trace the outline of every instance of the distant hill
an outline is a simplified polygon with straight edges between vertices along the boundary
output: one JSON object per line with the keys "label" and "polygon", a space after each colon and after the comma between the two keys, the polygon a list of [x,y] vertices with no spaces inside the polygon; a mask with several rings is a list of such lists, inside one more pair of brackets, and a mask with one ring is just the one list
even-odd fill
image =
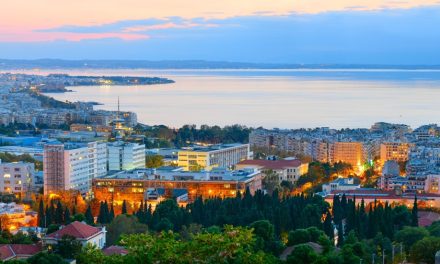
{"label": "distant hill", "polygon": [[417,69],[440,69],[440,65],[371,65],[349,64],[291,64],[269,63],[254,63],[238,62],[216,61],[192,60],[174,60],[158,61],[136,60],[72,60],[50,59],[24,60],[16,60],[0,59],[0,69],[6,70],[11,69],[31,69],[35,68],[48,69],[80,68],[111,69],[133,69],[137,68],[156,69],[406,69],[410,70]]}

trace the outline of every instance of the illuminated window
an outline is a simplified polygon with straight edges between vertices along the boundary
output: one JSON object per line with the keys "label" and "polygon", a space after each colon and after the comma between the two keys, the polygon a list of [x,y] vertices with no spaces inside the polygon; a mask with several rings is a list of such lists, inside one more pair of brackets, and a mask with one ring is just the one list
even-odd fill
{"label": "illuminated window", "polygon": [[4,178],[10,178],[11,175],[9,174],[4,174]]}

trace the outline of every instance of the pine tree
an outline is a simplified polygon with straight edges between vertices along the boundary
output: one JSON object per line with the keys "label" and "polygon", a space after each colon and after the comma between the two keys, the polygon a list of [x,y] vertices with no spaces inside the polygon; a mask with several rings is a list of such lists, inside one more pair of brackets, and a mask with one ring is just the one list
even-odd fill
{"label": "pine tree", "polygon": [[109,221],[110,219],[109,223],[111,223],[115,217],[114,209],[113,202],[111,205],[111,209],[109,215]]}
{"label": "pine tree", "polygon": [[342,223],[338,225],[338,241],[337,245],[338,247],[342,247],[342,246],[344,242],[344,238],[343,225]]}
{"label": "pine tree", "polygon": [[60,201],[58,201],[57,204],[57,206],[55,210],[55,223],[57,224],[61,224],[63,223],[63,219],[64,211],[62,207],[62,205]]}
{"label": "pine tree", "polygon": [[66,206],[64,213],[64,224],[66,224],[66,225],[71,223],[71,216],[69,208]]}
{"label": "pine tree", "polygon": [[327,212],[323,225],[323,229],[327,236],[332,240],[334,236],[334,230],[333,226],[332,219],[330,212]]}
{"label": "pine tree", "polygon": [[39,227],[45,227],[45,213],[44,208],[43,199],[40,199],[39,205],[38,214],[37,222]]}
{"label": "pine tree", "polygon": [[87,208],[85,215],[85,220],[87,224],[92,225],[94,224],[94,218],[92,212],[90,204]]}
{"label": "pine tree", "polygon": [[418,220],[418,209],[417,198],[417,194],[414,199],[413,207],[411,213],[411,222],[412,226],[418,227],[417,226],[419,225]]}
{"label": "pine tree", "polygon": [[104,206],[104,202],[101,201],[100,204],[100,208],[97,220],[98,223],[103,224],[105,223],[106,219],[105,211]]}
{"label": "pine tree", "polygon": [[108,204],[106,200],[104,203],[104,208],[103,206],[104,212],[104,219],[105,223],[109,223],[111,222],[110,217],[110,213],[108,208]]}
{"label": "pine tree", "polygon": [[122,214],[127,214],[127,207],[126,200],[123,200],[122,207]]}
{"label": "pine tree", "polygon": [[51,224],[52,224],[52,215],[49,207],[48,206],[47,204],[46,206],[45,213],[45,217],[44,222],[45,220],[44,227],[48,228],[47,227]]}
{"label": "pine tree", "polygon": [[56,220],[55,213],[55,205],[53,200],[51,200],[49,208],[50,219],[50,223],[49,220],[47,224],[49,226],[50,224],[55,223],[55,218]]}

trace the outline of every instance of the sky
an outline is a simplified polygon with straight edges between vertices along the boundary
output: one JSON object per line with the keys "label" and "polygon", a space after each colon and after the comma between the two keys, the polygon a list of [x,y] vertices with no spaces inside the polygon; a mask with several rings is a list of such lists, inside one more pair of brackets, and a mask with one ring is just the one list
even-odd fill
{"label": "sky", "polygon": [[29,59],[48,58],[71,59],[125,59],[148,60],[193,60],[230,61],[276,63],[302,63],[307,64],[326,63],[440,65],[440,0],[214,0],[74,0],[0,0],[0,59]]}

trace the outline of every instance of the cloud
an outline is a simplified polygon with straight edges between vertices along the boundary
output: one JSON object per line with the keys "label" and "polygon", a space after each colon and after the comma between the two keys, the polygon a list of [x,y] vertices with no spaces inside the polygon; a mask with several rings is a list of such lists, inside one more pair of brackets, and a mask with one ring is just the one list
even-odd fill
{"label": "cloud", "polygon": [[[313,14],[295,14],[271,16],[263,16],[259,15],[209,19],[202,17],[188,19],[181,17],[170,17],[152,20],[127,20],[99,25],[51,28],[52,29],[32,33],[34,38],[45,33],[53,40],[62,39],[67,36],[75,40],[76,34],[84,40],[74,42],[62,41],[33,43],[17,42],[0,45],[0,57],[11,57],[23,56],[29,58],[54,57],[72,59],[79,58],[102,59],[146,59],[155,60],[178,59],[194,59],[263,62],[298,63],[366,63],[389,64],[438,64],[440,57],[437,46],[440,41],[440,6],[408,9],[388,9],[372,11],[342,11]],[[139,37],[134,41],[126,41],[133,36]],[[61,34],[59,38],[55,38],[50,34]],[[5,36],[6,40],[17,36]],[[116,34],[111,36],[98,34]]]}

